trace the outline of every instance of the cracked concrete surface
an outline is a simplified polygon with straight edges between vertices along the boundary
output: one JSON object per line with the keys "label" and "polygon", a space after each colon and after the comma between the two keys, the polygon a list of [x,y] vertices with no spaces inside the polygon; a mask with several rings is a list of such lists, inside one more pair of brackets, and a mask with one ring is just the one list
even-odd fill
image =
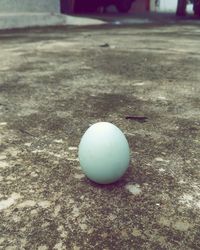
{"label": "cracked concrete surface", "polygon": [[[199,163],[200,149],[200,84],[199,27],[192,23],[185,25],[181,24],[167,25],[146,24],[120,27],[109,26],[77,28],[48,28],[1,32],[0,37],[0,214],[0,249],[36,249],[40,250],[55,249],[109,249],[200,249],[200,168]],[[77,149],[81,136],[89,125],[99,121],[106,121],[114,123],[124,132],[130,144],[132,159],[129,169],[121,180],[111,185],[98,185],[88,180],[81,171],[77,157]],[[147,116],[147,122],[141,122],[125,119],[125,116]]]}

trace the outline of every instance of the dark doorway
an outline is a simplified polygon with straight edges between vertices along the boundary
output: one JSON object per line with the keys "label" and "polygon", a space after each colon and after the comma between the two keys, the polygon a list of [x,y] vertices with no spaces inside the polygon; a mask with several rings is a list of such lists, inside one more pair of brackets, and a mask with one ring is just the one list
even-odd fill
{"label": "dark doorway", "polygon": [[73,13],[74,11],[74,6],[75,0],[60,0],[60,9],[62,14]]}

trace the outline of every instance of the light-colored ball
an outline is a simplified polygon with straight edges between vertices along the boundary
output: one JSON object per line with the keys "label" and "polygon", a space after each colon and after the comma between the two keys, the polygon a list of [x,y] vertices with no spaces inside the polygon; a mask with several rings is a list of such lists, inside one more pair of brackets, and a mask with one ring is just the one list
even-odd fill
{"label": "light-colored ball", "polygon": [[88,128],[81,139],[79,147],[79,159],[81,167],[86,176],[93,181],[97,183],[103,184],[107,184],[112,183],[116,181],[122,177],[126,171],[129,165],[130,159],[130,151],[128,143],[125,136],[119,128],[112,124],[107,122],[100,122],[95,124]]}

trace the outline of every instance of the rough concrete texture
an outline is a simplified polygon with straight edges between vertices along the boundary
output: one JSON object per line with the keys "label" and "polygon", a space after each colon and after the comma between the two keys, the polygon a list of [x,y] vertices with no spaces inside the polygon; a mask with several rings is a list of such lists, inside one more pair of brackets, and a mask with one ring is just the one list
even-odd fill
{"label": "rough concrete texture", "polygon": [[[0,249],[36,249],[40,250],[53,249],[109,249],[121,250],[140,249],[200,249],[200,169],[199,165],[200,147],[200,89],[199,82],[200,76],[199,27],[192,23],[188,25],[141,25],[118,27],[107,26],[82,28],[53,28],[25,30],[0,34],[0,161]],[[90,125],[99,121],[106,121],[114,123],[125,133],[130,144],[132,160],[128,171],[120,181],[111,185],[98,185],[85,178],[80,168],[77,156],[77,149],[81,136]],[[145,116],[149,119],[145,122],[125,119],[126,116]]]}

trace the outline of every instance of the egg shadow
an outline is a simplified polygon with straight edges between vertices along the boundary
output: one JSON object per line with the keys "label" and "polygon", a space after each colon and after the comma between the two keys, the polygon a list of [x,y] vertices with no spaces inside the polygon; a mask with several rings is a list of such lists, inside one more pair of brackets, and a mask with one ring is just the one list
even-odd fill
{"label": "egg shadow", "polygon": [[133,168],[132,163],[128,168],[124,175],[118,180],[112,183],[104,184],[96,183],[96,182],[91,180],[87,177],[84,178],[83,181],[91,186],[95,188],[108,190],[112,190],[116,188],[120,188],[124,187],[127,183],[131,182],[134,183],[134,181]]}

